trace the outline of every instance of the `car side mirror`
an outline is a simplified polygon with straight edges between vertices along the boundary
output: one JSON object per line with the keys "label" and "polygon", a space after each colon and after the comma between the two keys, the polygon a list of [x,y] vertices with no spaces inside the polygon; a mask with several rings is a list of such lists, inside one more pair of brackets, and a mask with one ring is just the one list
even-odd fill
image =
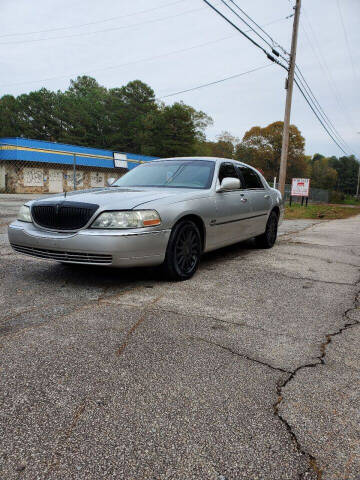
{"label": "car side mirror", "polygon": [[217,189],[217,192],[230,191],[240,189],[241,185],[240,180],[236,178],[228,177],[224,177],[220,185]]}
{"label": "car side mirror", "polygon": [[110,186],[117,180],[114,178],[108,178],[107,181],[107,185]]}

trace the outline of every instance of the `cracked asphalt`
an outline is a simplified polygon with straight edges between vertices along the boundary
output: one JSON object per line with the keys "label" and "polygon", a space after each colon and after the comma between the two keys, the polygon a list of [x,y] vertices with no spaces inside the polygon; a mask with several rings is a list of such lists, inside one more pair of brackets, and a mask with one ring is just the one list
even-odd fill
{"label": "cracked asphalt", "polygon": [[257,250],[252,242],[246,242],[206,255],[196,276],[188,282],[166,283],[155,269],[121,270],[68,266],[14,254],[7,243],[6,226],[15,215],[22,199],[0,195],[0,479],[94,479],[309,480],[360,480],[360,217],[328,222],[306,221],[285,222],[281,228],[282,235],[273,250]]}

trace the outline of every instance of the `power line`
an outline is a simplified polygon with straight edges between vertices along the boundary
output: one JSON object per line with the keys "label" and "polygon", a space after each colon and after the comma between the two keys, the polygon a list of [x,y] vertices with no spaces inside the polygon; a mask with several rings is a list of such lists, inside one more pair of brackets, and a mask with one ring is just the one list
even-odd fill
{"label": "power line", "polygon": [[[347,154],[343,147],[339,143],[346,144],[326,115],[321,106],[312,92],[301,72],[300,73],[303,79],[303,82],[298,74],[295,83],[306,101],[318,120],[335,144],[346,154]],[[287,69],[283,64],[272,57],[265,49],[249,36],[217,9],[206,0],[203,1],[209,6],[226,21],[266,54],[268,58],[281,66],[287,70]],[[248,25],[250,25],[232,10],[233,9],[223,0],[221,0],[234,14]],[[306,91],[306,85],[310,92],[310,97],[308,91]],[[247,18],[250,18],[246,13]],[[338,137],[335,140],[334,136]],[[236,5],[232,0],[231,1]],[[313,99],[311,96],[312,93]],[[263,37],[259,36],[263,39]]]}
{"label": "power line", "polygon": [[[237,35],[236,34],[223,37],[203,43],[194,45],[190,47],[172,51],[167,53],[154,56],[148,57],[142,59],[109,66],[101,68],[96,68],[85,71],[78,73],[59,75],[51,77],[40,79],[30,80],[8,84],[1,84],[0,88],[19,86],[21,85],[41,83],[64,78],[73,77],[105,71],[138,64],[145,62],[159,59],[182,53],[207,46],[216,43],[235,37]],[[264,26],[270,25],[286,19],[286,17],[282,17],[264,24]]]}
{"label": "power line", "polygon": [[325,130],[333,141],[340,149],[344,154],[348,156],[349,155],[341,146],[338,142],[332,135],[329,131],[327,127],[319,116],[317,112],[302,89],[297,80],[296,78],[294,81],[302,95],[317,118]]}
{"label": "power line", "polygon": [[[290,54],[278,43],[256,22],[233,0],[229,0],[232,4],[250,20],[253,24],[267,36],[272,43],[272,47],[276,46],[277,47],[281,49],[286,55]],[[291,15],[285,18],[289,18],[294,15]]]}
{"label": "power line", "polygon": [[[352,129],[355,130],[355,128],[352,120],[346,111],[343,103],[335,83],[332,75],[325,58],[321,51],[317,37],[313,28],[309,17],[305,8],[304,9],[305,17],[306,17],[310,31],[312,34],[314,40],[314,44],[311,40],[303,24],[302,23],[302,27],[304,31],[308,41],[311,47],[328,82],[338,106],[339,111],[344,117]],[[316,50],[314,46],[314,45],[316,45]]]}
{"label": "power line", "polygon": [[216,43],[229,39],[234,37],[236,35],[229,35],[224,37],[223,37],[203,43],[194,45],[190,47],[185,48],[172,51],[167,53],[136,60],[115,65],[111,65],[106,67],[92,69],[81,73],[73,74],[69,75],[69,74],[59,76],[49,77],[48,78],[29,81],[13,83],[14,84],[6,84],[0,85],[0,88],[9,87],[31,83],[39,83],[58,79],[89,74],[96,72],[111,70],[123,67],[128,66],[139,64],[145,62],[159,59],[200,48]]}
{"label": "power line", "polygon": [[[272,52],[275,56],[280,57],[288,63],[288,58],[285,57],[276,50],[275,49],[275,43],[276,43],[268,34],[268,37],[272,40],[272,44],[261,35],[245,20],[236,12],[235,12],[233,8],[224,1],[226,0],[220,0],[231,12],[250,28],[250,30],[258,36],[265,43],[270,47]],[[256,25],[258,24],[248,15],[232,0],[229,0],[242,12]],[[278,44],[277,44],[280,49],[282,49],[287,55],[287,52]],[[262,28],[260,29],[264,32],[266,31]]]}
{"label": "power line", "polygon": [[338,131],[333,123],[323,109],[305,78],[300,69],[296,64],[296,70],[295,74],[298,80],[301,84],[303,88],[306,92],[312,102],[314,106],[325,122],[332,131],[335,136],[337,137],[338,141],[342,143],[345,148],[351,150],[351,148],[347,144],[341,135]]}
{"label": "power line", "polygon": [[[295,82],[309,105],[319,120],[336,144],[344,151],[344,148],[351,150],[339,133],[324,111],[316,98],[302,73],[297,65],[296,67],[299,73],[300,74],[296,74],[298,82]],[[273,43],[276,44],[275,40],[248,15],[244,10],[239,7],[234,0],[228,0],[233,4],[249,19],[263,31]],[[249,26],[249,24],[238,15],[234,11],[224,0],[221,0],[236,16]],[[271,45],[260,35],[254,30],[257,35],[271,47]],[[326,125],[326,128],[319,116],[320,115]],[[277,44],[281,49],[287,53],[279,44]],[[338,144],[340,143],[344,146],[343,147]],[[302,88],[299,85],[301,82]],[[336,140],[332,137],[335,136]]]}
{"label": "power line", "polygon": [[220,16],[228,23],[246,38],[266,55],[268,59],[277,64],[286,70],[288,68],[283,65],[271,55],[267,52],[265,48],[264,48],[252,38],[244,31],[241,29],[228,18],[220,11],[215,7],[207,0],[203,0],[206,4]]}
{"label": "power line", "polygon": [[9,33],[0,35],[0,38],[6,37],[30,35],[65,30],[75,28],[79,28],[92,25],[99,24],[130,17],[145,13],[151,12],[177,4],[185,2],[183,0],[176,0],[176,1],[162,5],[149,9],[143,10],[129,14],[125,15],[111,17],[101,20],[80,24],[68,26],[58,27],[43,30],[27,32],[15,33]]}
{"label": "power line", "polygon": [[272,63],[265,65],[237,74],[215,81],[214,81],[194,87],[173,93],[158,97],[159,100],[180,94],[189,92],[217,84],[223,83],[223,82],[243,76],[260,70],[272,66]]}
{"label": "power line", "polygon": [[[252,32],[254,33],[266,43],[269,47],[273,49],[273,45],[256,31],[255,31],[253,27],[236,12],[235,11],[232,7],[225,2],[225,0],[220,0],[233,14],[249,27]],[[236,2],[231,2],[238,8],[242,11],[235,3]],[[246,16],[249,18],[247,14]]]}
{"label": "power line", "polygon": [[85,32],[67,35],[55,37],[49,37],[38,39],[25,40],[4,42],[0,42],[0,45],[19,44],[23,44],[39,42],[50,40],[62,39],[78,37],[86,36],[101,33],[106,33],[123,29],[133,28],[136,27],[154,23],[161,21],[179,17],[186,14],[196,12],[202,10],[202,7],[194,9],[188,10],[177,14],[164,17],[152,20],[148,20],[144,22],[128,25],[116,27],[90,32]]}
{"label": "power line", "polygon": [[344,35],[346,43],[348,53],[352,69],[353,74],[355,81],[357,81],[357,77],[354,63],[351,51],[350,44],[346,28],[345,27],[344,20],[339,0],[337,0],[337,5],[341,22]]}

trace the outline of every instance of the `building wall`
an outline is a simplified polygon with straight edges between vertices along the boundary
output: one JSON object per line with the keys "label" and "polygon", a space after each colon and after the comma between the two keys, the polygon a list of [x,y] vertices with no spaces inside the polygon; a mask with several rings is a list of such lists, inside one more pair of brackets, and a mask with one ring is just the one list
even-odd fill
{"label": "building wall", "polygon": [[[69,165],[60,165],[31,162],[31,164],[18,161],[16,162],[2,162],[1,168],[4,174],[2,183],[1,169],[0,172],[0,191],[5,191],[9,193],[55,193],[74,190],[73,171]],[[109,169],[96,167],[83,167],[77,166],[76,171],[76,190],[107,186],[107,180],[111,178],[118,178],[126,173],[126,169],[118,168]]]}
{"label": "building wall", "polygon": [[74,190],[72,164],[76,164],[77,189],[92,188],[106,185],[107,179],[121,176],[128,170],[134,168],[140,164],[154,160],[155,157],[84,147],[16,137],[17,138],[0,138],[0,192],[27,193],[53,193]]}

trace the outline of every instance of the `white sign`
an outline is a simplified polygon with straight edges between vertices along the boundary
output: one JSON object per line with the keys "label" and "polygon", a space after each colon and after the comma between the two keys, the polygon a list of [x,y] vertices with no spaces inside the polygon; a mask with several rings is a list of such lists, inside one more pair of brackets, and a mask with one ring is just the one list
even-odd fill
{"label": "white sign", "polygon": [[118,153],[114,152],[114,166],[120,168],[128,168],[127,157],[127,155],[125,154]]}
{"label": "white sign", "polygon": [[[83,187],[83,178],[84,180],[83,172],[81,171],[76,171],[75,179],[77,188],[78,187]],[[73,188],[74,186],[73,170],[68,170],[67,173],[67,186]]]}
{"label": "white sign", "polygon": [[43,169],[35,168],[24,168],[23,171],[23,182],[24,186],[42,186],[44,185],[43,174]]}
{"label": "white sign", "polygon": [[90,175],[90,181],[91,187],[104,187],[104,173],[100,172],[91,172]]}
{"label": "white sign", "polygon": [[310,183],[310,179],[306,178],[294,178],[292,179],[291,192],[291,196],[301,196],[308,197],[309,195]]}

